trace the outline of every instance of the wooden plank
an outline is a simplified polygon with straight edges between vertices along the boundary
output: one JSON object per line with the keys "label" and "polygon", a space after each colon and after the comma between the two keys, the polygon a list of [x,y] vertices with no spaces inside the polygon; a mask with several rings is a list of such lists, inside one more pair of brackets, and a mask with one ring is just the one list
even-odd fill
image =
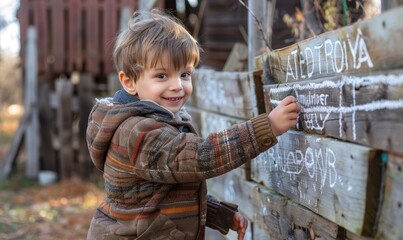
{"label": "wooden plank", "polygon": [[69,41],[68,64],[68,68],[69,72],[74,70],[83,71],[83,52],[82,39],[83,37],[82,32],[82,28],[83,20],[82,11],[81,0],[71,0],[68,2],[69,22],[69,33],[68,37],[69,37],[68,43]]}
{"label": "wooden plank", "polygon": [[55,150],[53,144],[52,137],[54,133],[55,127],[55,122],[54,115],[51,108],[50,103],[50,89],[49,82],[42,79],[42,82],[40,79],[39,90],[39,116],[40,126],[47,126],[45,127],[40,127],[41,144],[40,145],[41,170],[48,170],[58,172],[57,167],[57,161]]}
{"label": "wooden plank", "polygon": [[[274,13],[276,2],[275,0],[271,1],[268,1],[248,1],[248,7],[251,11],[250,13],[248,10],[248,70],[253,73],[254,69],[253,61],[255,57],[262,54],[262,49],[265,49],[267,45],[271,45],[272,33],[272,29]],[[257,21],[260,21],[260,27],[263,29],[267,29],[267,31],[262,32],[258,25]]]}
{"label": "wooden plank", "polygon": [[25,109],[29,109],[32,111],[32,115],[28,123],[27,128],[25,135],[25,148],[27,157],[26,161],[25,170],[25,176],[30,179],[36,179],[39,169],[39,122],[38,103],[38,99],[37,58],[37,34],[35,26],[30,26],[27,30],[27,42],[25,60],[25,64],[24,93],[25,97],[24,102]]}
{"label": "wooden plank", "polygon": [[139,4],[139,10],[145,11],[149,11],[154,8],[155,8],[159,1],[157,0],[138,0]]}
{"label": "wooden plank", "polygon": [[370,235],[374,234],[375,225],[379,202],[382,174],[378,153],[366,147],[350,143],[342,142],[333,139],[304,134],[299,132],[290,131],[278,137],[278,144],[257,157],[251,164],[251,173],[253,181],[260,182],[320,215],[358,235]]}
{"label": "wooden plank", "polygon": [[[297,204],[292,201],[278,194],[269,191],[260,186],[256,182],[247,181],[241,178],[234,172],[230,172],[220,176],[208,180],[208,190],[210,194],[217,197],[222,200],[235,203],[239,205],[239,210],[248,218],[252,220],[249,228],[259,227],[263,228],[265,233],[260,235],[273,237],[271,239],[293,239],[301,234],[300,230],[312,232],[315,237],[321,237],[325,239],[336,239],[338,226],[323,218],[302,206]],[[269,239],[267,238],[252,238],[255,239]]]}
{"label": "wooden plank", "polygon": [[377,236],[378,239],[401,239],[403,235],[403,223],[402,219],[403,213],[403,168],[403,155],[398,155],[388,154],[384,156],[387,157],[387,166],[385,186],[384,200],[382,206],[381,216],[380,218]]}
{"label": "wooden plank", "polygon": [[50,63],[52,63],[53,71],[60,73],[64,71],[65,57],[65,48],[66,50],[65,41],[65,30],[64,7],[64,1],[50,1],[51,9],[51,20],[52,18],[51,27],[51,31],[52,35],[51,37],[52,41],[51,42],[52,46],[51,51]]}
{"label": "wooden plank", "polygon": [[100,44],[103,40],[99,33],[99,12],[98,14],[99,9],[98,0],[88,0],[86,3],[86,23],[85,30],[86,28],[85,37],[86,40],[85,45],[85,55],[86,71],[94,75],[98,75],[100,72],[100,57],[99,53],[100,49]]}
{"label": "wooden plank", "polygon": [[277,240],[276,238],[272,237],[270,233],[261,226],[259,224],[253,223],[252,224],[252,229],[253,235],[252,239],[257,240],[263,239],[266,240]]}
{"label": "wooden plank", "polygon": [[121,89],[122,89],[122,85],[120,83],[119,77],[117,73],[115,72],[111,72],[113,73],[108,74],[107,79],[107,91],[109,96],[114,96],[115,92]]}
{"label": "wooden plank", "polygon": [[103,40],[104,38],[103,45],[104,52],[103,50],[104,73],[109,74],[116,71],[114,65],[112,58],[112,55],[114,44],[115,39],[118,31],[118,27],[117,4],[115,0],[105,0],[103,4],[104,21],[103,22],[103,35],[104,33]]}
{"label": "wooden plank", "polygon": [[20,0],[20,7],[18,12],[17,10],[19,25],[20,23],[20,50],[21,62],[25,63],[25,59],[27,39],[27,35],[26,30],[27,32],[28,26],[33,23],[29,23],[29,12],[32,11],[31,6],[31,1],[27,0]]}
{"label": "wooden plank", "polygon": [[401,40],[403,36],[403,26],[399,23],[403,21],[403,8],[401,7],[384,13],[374,18],[356,23],[346,27],[341,28],[335,31],[325,33],[311,39],[299,42],[288,47],[274,51],[260,56],[255,59],[256,68],[265,70],[264,84],[291,82],[298,82],[344,74],[349,74],[366,73],[389,69],[395,69],[403,66],[402,55],[403,57],[403,48],[401,48]]}
{"label": "wooden plank", "polygon": [[239,211],[243,213],[248,219],[254,219],[254,210],[252,202],[253,192],[253,188],[255,187],[255,183],[246,180],[241,177],[233,171],[227,173],[217,177],[213,178],[207,180],[208,192],[222,201],[230,202],[239,205]]}
{"label": "wooden plank", "polygon": [[248,56],[247,57],[248,46],[242,43],[235,43],[231,52],[223,68],[224,73],[225,72],[234,72],[246,71],[246,68]]}
{"label": "wooden plank", "polygon": [[90,177],[91,170],[93,169],[93,165],[89,154],[86,139],[86,133],[89,114],[94,104],[94,87],[94,80],[92,76],[88,74],[81,74],[78,89],[79,107],[80,105],[79,112],[79,131],[78,135],[79,139],[79,151],[78,156],[79,170],[81,178],[85,179]]}
{"label": "wooden plank", "polygon": [[43,74],[44,72],[48,71],[47,59],[48,55],[48,31],[47,22],[46,0],[37,0],[33,6],[34,12],[34,24],[37,28],[38,36],[40,36],[40,41],[38,41],[38,72],[39,74]]}
{"label": "wooden plank", "polygon": [[[274,192],[268,190],[261,186],[256,186],[253,190],[253,197],[252,201],[254,206],[254,228],[259,227],[263,229],[259,232],[264,232],[273,239],[336,239],[338,232],[338,226],[330,221],[327,220],[304,207]],[[266,239],[264,238],[255,238],[258,239]]]}
{"label": "wooden plank", "polygon": [[139,7],[139,0],[121,0],[121,9],[127,8],[131,11],[129,12],[133,12],[133,11],[138,9]]}
{"label": "wooden plank", "polygon": [[31,111],[30,109],[26,109],[19,122],[19,125],[17,130],[10,145],[10,147],[6,158],[4,162],[1,162],[0,175],[0,179],[7,178],[11,172],[12,170],[13,164],[14,166],[23,141],[24,135],[26,131],[28,123],[29,123],[31,115]]}
{"label": "wooden plank", "polygon": [[[250,79],[247,72],[219,72],[211,70],[196,70],[193,75],[193,94],[189,102],[192,105],[206,110],[218,112],[230,116],[246,119],[258,115],[257,101],[255,91],[255,84],[253,79]],[[209,99],[205,99],[207,95]]]}
{"label": "wooden plank", "polygon": [[[355,234],[348,231],[347,230],[343,239],[354,240],[372,240],[375,239],[371,237],[367,237],[359,236]],[[382,239],[384,238],[379,238]]]}
{"label": "wooden plank", "polygon": [[57,109],[57,124],[60,142],[60,148],[58,154],[59,159],[60,177],[62,179],[66,179],[72,176],[73,170],[74,159],[72,125],[72,121],[71,100],[73,92],[73,87],[70,81],[66,79],[56,79],[56,91],[58,98],[59,106],[64,106]]}
{"label": "wooden plank", "polygon": [[403,5],[403,1],[401,0],[385,0],[381,1],[381,6],[382,12],[395,8],[398,6],[399,6]]}
{"label": "wooden plank", "polygon": [[342,76],[303,83],[272,85],[264,86],[266,106],[267,112],[281,101],[286,95],[292,95],[296,96],[302,108],[299,121],[297,128],[306,131],[325,135],[362,144],[376,148],[398,153],[403,153],[403,121],[400,119],[403,114],[403,74],[401,70],[392,72],[361,76]]}

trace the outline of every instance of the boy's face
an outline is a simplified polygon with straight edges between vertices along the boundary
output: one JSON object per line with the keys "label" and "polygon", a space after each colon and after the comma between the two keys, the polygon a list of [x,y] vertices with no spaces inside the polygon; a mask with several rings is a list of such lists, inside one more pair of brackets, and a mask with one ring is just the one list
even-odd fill
{"label": "boy's face", "polygon": [[192,88],[191,75],[194,68],[193,64],[189,64],[180,68],[179,70],[175,70],[166,54],[161,54],[162,57],[156,66],[145,69],[138,80],[134,83],[135,93],[141,100],[151,100],[168,109],[174,113],[178,112],[186,102],[192,93]]}

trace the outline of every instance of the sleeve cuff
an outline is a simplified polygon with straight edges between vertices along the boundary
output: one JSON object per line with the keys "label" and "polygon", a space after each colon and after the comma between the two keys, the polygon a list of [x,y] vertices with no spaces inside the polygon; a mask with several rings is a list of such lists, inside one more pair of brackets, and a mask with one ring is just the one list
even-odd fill
{"label": "sleeve cuff", "polygon": [[214,201],[209,200],[207,203],[207,226],[213,229],[215,229],[222,233],[224,235],[228,233],[233,221],[233,217],[234,215],[237,211],[238,206],[234,204],[226,202],[222,202]]}
{"label": "sleeve cuff", "polygon": [[256,138],[256,140],[260,149],[262,152],[268,149],[277,143],[277,139],[273,133],[269,118],[268,119],[268,114],[262,114],[258,116],[251,119],[252,124]]}

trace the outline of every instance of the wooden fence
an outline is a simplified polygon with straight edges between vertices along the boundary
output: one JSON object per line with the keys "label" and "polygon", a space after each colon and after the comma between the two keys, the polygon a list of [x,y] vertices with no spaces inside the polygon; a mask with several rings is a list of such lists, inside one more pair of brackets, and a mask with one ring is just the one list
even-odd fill
{"label": "wooden fence", "polygon": [[[208,181],[209,192],[224,200],[239,204],[241,212],[245,214],[251,222],[245,239],[403,239],[402,205],[403,189],[403,69],[403,48],[401,44],[403,37],[403,8],[396,8],[369,20],[362,21],[256,57],[253,72],[239,72],[235,73],[200,70],[194,75],[195,93],[188,107],[202,135],[225,128],[263,112],[268,112],[286,96],[292,95],[297,98],[302,109],[297,126],[280,137],[277,145],[260,155],[242,168]],[[234,239],[232,235],[225,239]]]}
{"label": "wooden fence", "polygon": [[29,26],[35,26],[38,33],[38,53],[37,62],[39,75],[45,75],[51,78],[60,76],[61,74],[68,75],[73,71],[87,72],[95,76],[105,76],[114,71],[114,66],[111,59],[111,55],[115,37],[119,29],[121,24],[126,24],[127,20],[122,22],[120,20],[125,19],[123,15],[128,14],[138,7],[138,0],[88,0],[84,1],[80,0],[57,1],[53,0],[21,0],[18,16],[21,32],[21,57],[25,58],[25,47],[27,43],[27,30]]}

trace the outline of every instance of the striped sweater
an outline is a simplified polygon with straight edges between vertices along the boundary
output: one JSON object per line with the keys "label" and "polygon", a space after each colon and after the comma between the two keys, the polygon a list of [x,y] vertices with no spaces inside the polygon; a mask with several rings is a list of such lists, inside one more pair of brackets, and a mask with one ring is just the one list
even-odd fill
{"label": "striped sweater", "polygon": [[[220,132],[213,133],[204,139],[198,136],[190,123],[190,117],[183,109],[176,115],[152,102],[135,99],[128,101],[116,99],[103,99],[97,102],[90,113],[87,131],[87,142],[92,161],[103,173],[106,196],[98,208],[94,217],[106,232],[105,239],[116,239],[106,235],[123,236],[129,239],[203,239],[207,210],[207,193],[205,180],[225,173],[242,165],[270,147],[277,142],[273,134],[266,114],[259,116]],[[89,236],[93,234],[90,227]]]}

